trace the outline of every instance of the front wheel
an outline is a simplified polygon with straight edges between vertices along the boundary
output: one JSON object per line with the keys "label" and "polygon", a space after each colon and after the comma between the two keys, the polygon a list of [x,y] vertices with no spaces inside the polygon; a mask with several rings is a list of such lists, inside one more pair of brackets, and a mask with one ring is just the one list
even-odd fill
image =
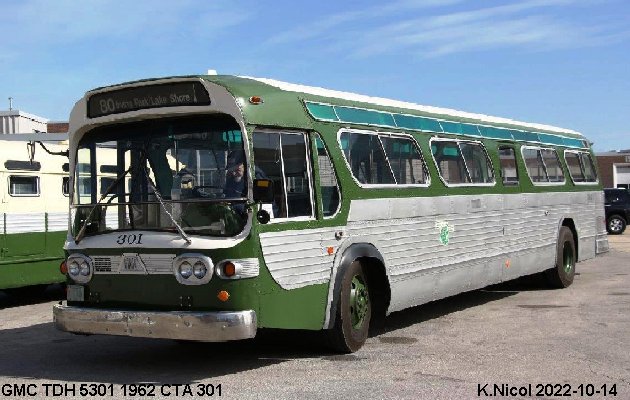
{"label": "front wheel", "polygon": [[363,267],[360,262],[355,261],[344,271],[341,283],[339,303],[334,328],[328,332],[330,344],[334,350],[345,353],[351,353],[360,349],[367,339],[372,311],[372,307],[368,285],[368,281]]}
{"label": "front wheel", "polygon": [[609,234],[613,234],[615,235],[623,233],[626,227],[626,222],[621,216],[617,215],[613,215],[608,218],[606,225]]}
{"label": "front wheel", "polygon": [[567,226],[562,226],[559,231],[556,255],[556,263],[555,267],[547,271],[547,277],[552,286],[559,288],[565,288],[571,285],[573,282],[575,274],[575,266],[577,258],[576,248],[572,232]]}

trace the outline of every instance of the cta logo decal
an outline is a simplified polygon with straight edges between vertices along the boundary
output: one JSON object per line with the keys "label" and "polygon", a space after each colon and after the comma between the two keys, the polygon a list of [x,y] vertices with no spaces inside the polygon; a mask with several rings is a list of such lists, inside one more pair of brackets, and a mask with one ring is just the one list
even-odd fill
{"label": "cta logo decal", "polygon": [[435,227],[439,233],[439,240],[441,244],[446,245],[449,243],[450,237],[450,233],[454,231],[454,226],[450,224],[446,221],[436,221],[435,223]]}

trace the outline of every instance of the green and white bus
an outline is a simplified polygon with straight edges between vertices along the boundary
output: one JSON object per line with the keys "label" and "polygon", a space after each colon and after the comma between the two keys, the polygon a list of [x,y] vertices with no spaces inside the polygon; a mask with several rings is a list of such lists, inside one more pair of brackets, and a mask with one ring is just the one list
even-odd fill
{"label": "green and white bus", "polygon": [[67,135],[63,134],[12,134],[0,135],[0,211],[2,218],[0,242],[0,290],[27,289],[31,292],[51,283],[64,283],[68,277],[60,272],[60,265],[65,258],[62,247],[67,236],[68,178],[68,158],[50,154],[42,149],[36,152],[37,143],[45,142],[44,148],[52,152],[62,153],[68,149]]}
{"label": "green and white bus", "polygon": [[[253,338],[259,328],[322,330],[337,350],[354,352],[364,344],[371,321],[389,313],[525,275],[543,272],[554,286],[565,287],[573,282],[576,263],[608,250],[604,219],[603,196],[589,140],[571,130],[257,78],[213,75],[145,80],[91,90],[75,106],[70,117],[70,228],[65,246],[69,281],[67,304],[54,306],[55,327],[68,332],[212,341]],[[105,172],[112,178],[106,190],[96,186]]]}

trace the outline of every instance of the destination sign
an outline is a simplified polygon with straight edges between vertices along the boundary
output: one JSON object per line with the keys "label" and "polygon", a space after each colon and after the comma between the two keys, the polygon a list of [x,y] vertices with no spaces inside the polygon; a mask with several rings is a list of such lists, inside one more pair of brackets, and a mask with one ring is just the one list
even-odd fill
{"label": "destination sign", "polygon": [[87,107],[88,118],[95,118],[107,115],[145,109],[182,106],[195,106],[210,105],[210,97],[203,85],[199,82],[179,82],[126,88],[95,94],[89,97]]}

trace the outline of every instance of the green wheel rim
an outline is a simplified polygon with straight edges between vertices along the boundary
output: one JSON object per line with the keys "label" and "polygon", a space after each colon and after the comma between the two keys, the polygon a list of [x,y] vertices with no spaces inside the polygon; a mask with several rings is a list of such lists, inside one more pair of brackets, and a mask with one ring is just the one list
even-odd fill
{"label": "green wheel rim", "polygon": [[574,256],[572,246],[567,242],[565,242],[563,248],[563,266],[566,273],[570,273],[573,268],[574,260]]}
{"label": "green wheel rim", "polygon": [[352,279],[351,284],[350,297],[349,301],[352,326],[355,329],[359,329],[365,321],[369,307],[369,299],[367,287],[363,280],[359,275],[355,275]]}

